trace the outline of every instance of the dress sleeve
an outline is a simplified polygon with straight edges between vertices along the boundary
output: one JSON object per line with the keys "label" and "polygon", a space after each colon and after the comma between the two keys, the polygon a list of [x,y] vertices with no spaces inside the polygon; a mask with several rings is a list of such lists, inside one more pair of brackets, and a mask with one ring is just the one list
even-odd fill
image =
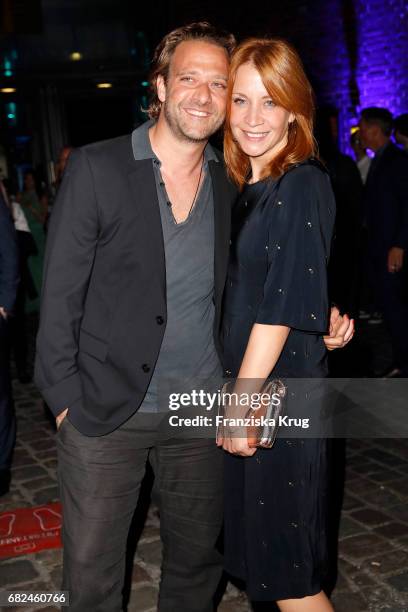
{"label": "dress sleeve", "polygon": [[261,324],[282,325],[304,331],[318,334],[327,332],[329,311],[327,279],[327,268],[335,214],[335,203],[328,175],[316,166],[303,165],[291,170],[281,180],[275,200],[269,210],[268,257],[268,271],[264,287],[263,298],[259,307],[256,322]]}

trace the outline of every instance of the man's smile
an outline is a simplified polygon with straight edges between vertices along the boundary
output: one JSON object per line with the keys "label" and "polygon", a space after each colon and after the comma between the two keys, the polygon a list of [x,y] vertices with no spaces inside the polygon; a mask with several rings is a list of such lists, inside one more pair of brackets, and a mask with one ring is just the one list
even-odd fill
{"label": "man's smile", "polygon": [[184,108],[184,111],[191,116],[201,118],[206,118],[210,117],[212,113],[205,111],[192,108]]}

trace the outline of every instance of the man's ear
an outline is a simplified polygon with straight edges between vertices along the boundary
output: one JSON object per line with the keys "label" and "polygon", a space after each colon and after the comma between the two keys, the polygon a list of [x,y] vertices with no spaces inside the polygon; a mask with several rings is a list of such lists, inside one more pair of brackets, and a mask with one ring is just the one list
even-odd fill
{"label": "man's ear", "polygon": [[160,74],[157,78],[156,82],[157,94],[159,99],[162,103],[165,101],[166,97],[166,87],[164,77]]}

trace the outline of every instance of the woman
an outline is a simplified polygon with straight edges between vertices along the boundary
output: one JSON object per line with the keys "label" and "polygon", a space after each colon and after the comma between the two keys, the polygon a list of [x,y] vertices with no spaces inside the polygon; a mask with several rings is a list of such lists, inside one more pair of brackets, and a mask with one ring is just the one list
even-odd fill
{"label": "woman", "polygon": [[[258,381],[258,388],[267,377],[301,378],[324,377],[326,373],[326,350],[322,339],[328,328],[328,304],[326,271],[335,214],[335,206],[328,176],[322,165],[314,159],[315,149],[313,134],[313,94],[297,53],[285,42],[277,40],[251,39],[240,45],[232,56],[225,135],[225,156],[229,173],[242,192],[234,210],[231,249],[222,328],[225,366],[237,380],[236,389],[244,389],[249,379]],[[250,449],[246,440],[228,429],[221,443],[226,452],[225,503],[225,548],[226,570],[246,581],[248,595],[252,600],[275,601],[283,612],[301,611],[326,612],[333,609],[322,589],[326,560],[325,533],[325,442],[319,439],[278,439],[272,449]]]}

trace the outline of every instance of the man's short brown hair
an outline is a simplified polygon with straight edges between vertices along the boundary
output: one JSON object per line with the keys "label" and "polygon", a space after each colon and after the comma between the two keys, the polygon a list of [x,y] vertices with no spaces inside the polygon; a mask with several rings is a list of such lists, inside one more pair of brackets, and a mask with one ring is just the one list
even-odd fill
{"label": "man's short brown hair", "polygon": [[178,28],[167,34],[161,41],[155,50],[152,63],[152,68],[149,79],[150,85],[150,99],[149,106],[147,110],[149,117],[155,119],[159,116],[162,104],[158,97],[157,90],[157,80],[158,76],[162,76],[166,82],[168,77],[171,60],[175,50],[180,43],[187,41],[199,41],[208,42],[224,48],[228,54],[230,56],[236,44],[235,38],[232,34],[219,30],[207,22],[204,21],[200,22],[195,22]]}
{"label": "man's short brown hair", "polygon": [[361,118],[368,124],[374,125],[378,125],[385,136],[389,137],[391,135],[393,127],[393,116],[389,110],[381,107],[367,107],[361,111]]}

